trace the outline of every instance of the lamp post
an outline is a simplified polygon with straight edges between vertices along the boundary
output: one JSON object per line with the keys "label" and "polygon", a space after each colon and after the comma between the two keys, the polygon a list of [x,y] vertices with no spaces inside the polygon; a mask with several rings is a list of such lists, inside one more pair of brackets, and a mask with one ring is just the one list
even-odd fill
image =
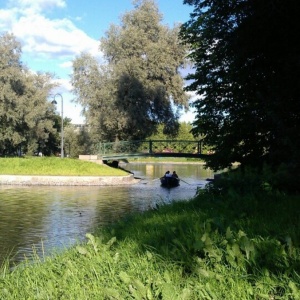
{"label": "lamp post", "polygon": [[54,100],[52,102],[53,104],[57,104],[57,101],[55,100],[56,96],[60,96],[61,100],[61,158],[64,158],[64,135],[63,118],[63,98],[61,94],[59,93],[58,93],[54,95]]}

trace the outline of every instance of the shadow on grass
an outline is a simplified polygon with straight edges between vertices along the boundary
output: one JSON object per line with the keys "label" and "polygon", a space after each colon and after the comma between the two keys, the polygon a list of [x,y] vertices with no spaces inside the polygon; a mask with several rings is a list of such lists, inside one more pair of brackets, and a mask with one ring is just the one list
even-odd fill
{"label": "shadow on grass", "polygon": [[195,264],[195,260],[202,260],[211,265],[222,264],[233,268],[242,269],[252,273],[258,273],[265,268],[271,272],[289,274],[293,271],[300,273],[299,247],[300,241],[300,204],[296,197],[275,196],[266,194],[254,197],[233,195],[225,197],[211,195],[207,193],[202,193],[189,202],[178,202],[171,205],[164,205],[153,211],[149,211],[139,215],[130,216],[110,228],[109,234],[115,236],[118,241],[132,240],[137,246],[137,251],[142,253],[150,249],[165,258],[182,265],[187,273],[192,272]]}

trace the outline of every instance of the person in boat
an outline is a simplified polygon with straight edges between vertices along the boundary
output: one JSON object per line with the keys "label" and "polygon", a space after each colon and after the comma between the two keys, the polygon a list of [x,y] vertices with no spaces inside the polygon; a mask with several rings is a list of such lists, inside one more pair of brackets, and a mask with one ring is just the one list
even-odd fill
{"label": "person in boat", "polygon": [[167,171],[165,174],[166,179],[167,178],[171,178],[172,177],[172,173],[171,175],[170,171]]}
{"label": "person in boat", "polygon": [[172,175],[169,170],[167,171],[166,172],[164,176],[165,180],[166,185],[167,184],[169,184],[172,179]]}
{"label": "person in boat", "polygon": [[163,177],[161,178],[161,182],[163,186],[169,187],[178,186],[179,184],[180,179],[179,179],[177,174],[174,170],[173,173],[170,173],[170,171],[167,171]]}

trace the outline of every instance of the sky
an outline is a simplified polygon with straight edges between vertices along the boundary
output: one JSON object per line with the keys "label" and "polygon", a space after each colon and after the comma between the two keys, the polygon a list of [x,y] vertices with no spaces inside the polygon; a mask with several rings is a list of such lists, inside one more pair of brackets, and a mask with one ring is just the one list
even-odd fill
{"label": "sky", "polygon": [[[30,69],[35,72],[49,72],[54,73],[60,85],[52,94],[60,93],[54,98],[58,103],[57,110],[61,115],[61,103],[63,99],[63,116],[71,118],[73,124],[83,123],[84,119],[81,115],[81,106],[71,101],[74,97],[71,91],[70,76],[72,72],[72,61],[83,52],[87,52],[96,57],[101,57],[99,50],[100,40],[105,34],[111,24],[119,25],[121,16],[125,13],[134,9],[132,0],[13,0],[0,0],[0,34],[7,32],[13,33],[22,46],[22,62]],[[178,23],[183,23],[189,20],[189,16],[192,11],[192,7],[183,4],[183,0],[156,0],[159,9],[163,16],[163,23],[171,27]],[[194,115],[192,111],[181,117],[180,121],[193,121]]]}

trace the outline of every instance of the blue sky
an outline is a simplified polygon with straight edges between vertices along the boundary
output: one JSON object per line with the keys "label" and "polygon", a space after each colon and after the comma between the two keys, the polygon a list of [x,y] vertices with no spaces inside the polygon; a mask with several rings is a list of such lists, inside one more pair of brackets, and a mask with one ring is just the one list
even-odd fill
{"label": "blue sky", "polygon": [[[63,96],[64,108],[64,116],[71,118],[73,123],[82,123],[85,119],[80,115],[81,107],[70,101],[74,97],[70,92],[71,86],[69,81],[70,77],[72,60],[82,52],[85,51],[100,57],[102,53],[98,52],[100,38],[103,37],[110,24],[120,24],[120,16],[133,8],[132,0],[9,0],[0,0],[0,32],[12,32],[22,44],[22,62],[34,71],[51,72],[55,74],[61,86],[54,93],[59,93]],[[156,0],[160,11],[163,15],[163,23],[172,27],[176,23],[183,23],[189,19],[189,15],[192,11],[192,7],[183,4],[183,0]],[[189,121],[194,120],[191,112],[184,115],[180,120]],[[61,105],[57,105],[59,113]]]}

